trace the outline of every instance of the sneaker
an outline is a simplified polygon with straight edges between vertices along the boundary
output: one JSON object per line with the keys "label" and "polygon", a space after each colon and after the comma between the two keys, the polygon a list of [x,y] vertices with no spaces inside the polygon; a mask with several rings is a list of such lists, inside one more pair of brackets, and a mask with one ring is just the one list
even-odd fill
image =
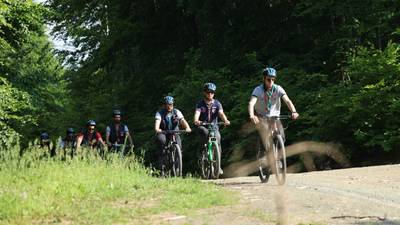
{"label": "sneaker", "polygon": [[221,167],[219,170],[219,174],[222,175],[223,173],[223,171]]}

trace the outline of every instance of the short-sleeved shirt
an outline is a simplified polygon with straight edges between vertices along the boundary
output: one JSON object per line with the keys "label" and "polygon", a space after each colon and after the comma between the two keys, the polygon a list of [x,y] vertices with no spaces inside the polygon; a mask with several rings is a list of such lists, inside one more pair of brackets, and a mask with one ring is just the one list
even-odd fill
{"label": "short-sleeved shirt", "polygon": [[[125,132],[129,132],[129,130],[127,126],[125,124],[124,126],[124,130]],[[110,126],[112,125],[109,125],[108,127],[107,125],[106,132],[110,132],[111,130]]]}
{"label": "short-sleeved shirt", "polygon": [[[199,120],[203,122],[213,123],[217,123],[218,121],[218,119],[219,111],[223,111],[223,108],[221,104],[218,100],[213,99],[211,103],[208,104],[204,99],[202,100],[200,100],[196,105],[195,111],[201,112],[200,113]],[[218,129],[218,126],[215,128]]]}
{"label": "short-sleeved shirt", "polygon": [[64,147],[67,148],[75,148],[75,144],[76,140],[74,138],[72,141],[68,141],[68,139],[67,138],[63,138],[63,140],[62,138],[59,144],[59,147],[64,148]]}
{"label": "short-sleeved shirt", "polygon": [[260,84],[262,85],[256,87],[251,95],[257,98],[257,101],[254,108],[255,109],[256,115],[269,116],[278,116],[280,115],[281,105],[281,97],[286,94],[285,90],[280,86],[275,84],[275,87],[273,92],[271,96],[271,101],[270,108],[271,109],[267,110],[268,104],[268,96],[264,88],[264,84]]}
{"label": "short-sleeved shirt", "polygon": [[88,139],[90,140],[84,140],[83,141],[84,137],[82,133],[83,132],[79,133],[78,138],[79,139],[83,139],[82,143],[87,143],[89,142],[91,148],[92,146],[92,148],[96,146],[97,142],[97,140],[102,138],[99,132],[94,132],[96,133],[96,137],[95,139],[93,135],[88,134]]}
{"label": "short-sleeved shirt", "polygon": [[174,108],[172,111],[171,115],[169,117],[163,109],[157,112],[155,116],[155,120],[160,120],[160,129],[165,130],[179,130],[179,123],[184,117],[180,110]]}

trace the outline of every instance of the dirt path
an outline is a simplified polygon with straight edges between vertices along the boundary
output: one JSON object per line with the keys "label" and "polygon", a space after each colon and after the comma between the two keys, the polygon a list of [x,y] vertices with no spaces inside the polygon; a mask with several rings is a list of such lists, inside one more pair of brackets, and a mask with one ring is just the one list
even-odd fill
{"label": "dirt path", "polygon": [[202,214],[208,216],[176,217],[180,215],[164,215],[164,219],[152,222],[163,224],[272,224],[278,223],[283,224],[400,224],[400,165],[387,165],[370,167],[292,174],[287,174],[287,180],[284,186],[276,186],[275,177],[271,176],[269,183],[262,184],[258,177],[240,177],[211,181],[222,187],[239,192],[241,203],[231,208],[225,207],[217,207],[197,212],[197,215]]}

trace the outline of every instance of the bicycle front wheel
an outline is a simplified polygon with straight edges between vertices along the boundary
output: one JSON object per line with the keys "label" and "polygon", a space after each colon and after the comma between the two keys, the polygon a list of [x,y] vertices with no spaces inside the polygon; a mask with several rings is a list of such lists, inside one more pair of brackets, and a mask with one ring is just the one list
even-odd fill
{"label": "bicycle front wheel", "polygon": [[279,185],[283,185],[285,183],[286,175],[286,156],[284,143],[281,135],[276,135],[273,140],[274,141],[273,148],[273,156],[275,161],[272,167],[276,176],[277,182]]}
{"label": "bicycle front wheel", "polygon": [[211,163],[211,177],[214,179],[218,179],[220,174],[220,163],[221,159],[220,150],[219,146],[217,142],[212,142],[212,159],[213,161]]}
{"label": "bicycle front wheel", "polygon": [[172,167],[173,175],[176,177],[181,177],[182,175],[182,155],[180,146],[178,144],[174,144],[173,147],[172,154],[171,159],[172,157]]}

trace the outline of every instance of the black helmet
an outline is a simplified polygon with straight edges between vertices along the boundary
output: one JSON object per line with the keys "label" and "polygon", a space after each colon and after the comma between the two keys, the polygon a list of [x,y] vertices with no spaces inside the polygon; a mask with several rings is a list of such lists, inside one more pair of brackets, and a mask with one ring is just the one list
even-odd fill
{"label": "black helmet", "polygon": [[212,83],[205,83],[203,89],[204,87],[204,91],[210,90],[215,92],[216,90],[216,85]]}
{"label": "black helmet", "polygon": [[96,124],[93,120],[89,120],[86,122],[86,126],[96,126]]}
{"label": "black helmet", "polygon": [[120,110],[114,110],[113,114],[113,118],[115,115],[121,115],[121,114]]}
{"label": "black helmet", "polygon": [[75,133],[73,127],[72,129],[71,127],[67,129],[66,132],[67,135],[71,133]]}
{"label": "black helmet", "polygon": [[271,76],[275,77],[276,75],[276,70],[273,68],[265,68],[264,70],[263,68],[262,75],[265,76]]}

